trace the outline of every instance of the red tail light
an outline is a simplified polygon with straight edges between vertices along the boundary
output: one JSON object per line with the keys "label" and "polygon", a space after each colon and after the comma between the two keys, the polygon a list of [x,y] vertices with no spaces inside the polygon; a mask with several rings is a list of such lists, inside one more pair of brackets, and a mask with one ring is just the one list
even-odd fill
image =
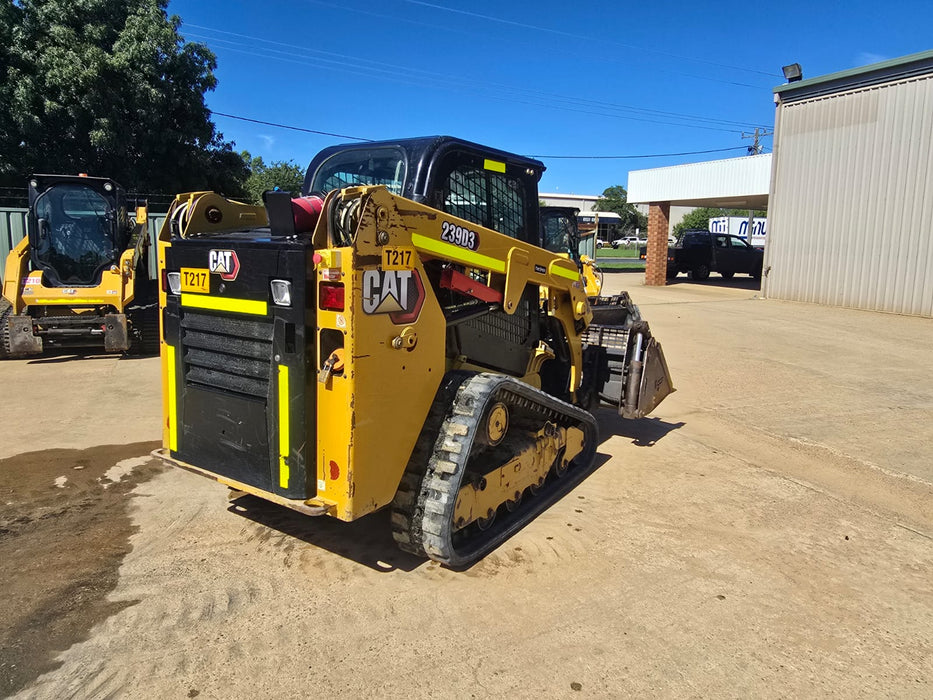
{"label": "red tail light", "polygon": [[343,284],[335,283],[322,283],[319,287],[319,306],[322,310],[339,311],[343,311],[345,306],[345,290]]}

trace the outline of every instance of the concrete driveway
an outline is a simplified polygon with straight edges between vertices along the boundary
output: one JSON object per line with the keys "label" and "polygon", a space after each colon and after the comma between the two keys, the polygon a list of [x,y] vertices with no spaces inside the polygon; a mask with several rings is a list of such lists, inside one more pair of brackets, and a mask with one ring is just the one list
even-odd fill
{"label": "concrete driveway", "polygon": [[5,394],[0,485],[6,506],[0,526],[1,587],[0,690],[24,697],[223,697],[320,695],[342,697],[886,696],[927,698],[933,695],[933,362],[933,321],[757,299],[742,281],[644,288],[641,274],[607,274],[608,292],[628,288],[663,345],[678,390],[648,419],[627,423],[601,409],[600,467],[577,489],[474,568],[459,574],[396,551],[383,513],[350,524],[306,518],[251,499],[229,508],[224,487],[186,472],[163,469],[143,459],[160,436],[158,362],[107,358],[3,363],[0,375]]}

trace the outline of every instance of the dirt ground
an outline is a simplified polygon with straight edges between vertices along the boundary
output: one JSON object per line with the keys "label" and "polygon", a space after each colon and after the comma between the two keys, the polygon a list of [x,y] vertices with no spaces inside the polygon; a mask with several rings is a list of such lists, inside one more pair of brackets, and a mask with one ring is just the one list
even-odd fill
{"label": "dirt ground", "polygon": [[661,289],[642,287],[642,275],[616,274],[607,279],[610,290],[628,288],[663,345],[678,390],[649,418],[628,423],[601,409],[600,466],[583,484],[479,564],[459,574],[395,550],[384,512],[350,524],[301,516],[254,499],[228,504],[224,486],[145,459],[160,438],[158,360],[94,357],[5,362],[0,367],[4,398],[0,448],[0,694],[31,698],[325,696],[433,697],[812,696],[933,697],[933,321],[759,299],[749,282],[677,283]]}

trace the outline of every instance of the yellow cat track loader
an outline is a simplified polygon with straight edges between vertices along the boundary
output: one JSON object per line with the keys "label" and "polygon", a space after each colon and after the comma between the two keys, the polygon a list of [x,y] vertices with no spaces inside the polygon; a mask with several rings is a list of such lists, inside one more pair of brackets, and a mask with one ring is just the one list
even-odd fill
{"label": "yellow cat track loader", "polygon": [[150,283],[147,264],[148,238],[146,206],[131,211],[124,189],[109,178],[63,175],[33,175],[29,180],[29,208],[26,221],[27,234],[13,249],[6,259],[0,303],[0,358],[23,357],[57,349],[80,347],[115,352],[135,351],[156,353],[160,344],[155,283]]}
{"label": "yellow cat track loader", "polygon": [[576,261],[542,248],[536,185],[545,167],[540,162],[446,136],[329,147],[311,161],[300,198],[267,191],[264,206],[247,206],[204,191],[177,196],[160,233],[164,447],[157,453],[167,461],[297,511],[351,521],[382,508],[390,508],[393,537],[403,550],[456,567],[469,566],[582,481],[592,468],[598,437],[592,409],[603,395],[626,417],[642,417],[672,390],[661,348],[626,296],[588,300]]}
{"label": "yellow cat track loader", "polygon": [[565,254],[576,262],[581,272],[581,278],[587,297],[599,297],[603,286],[604,275],[591,257],[579,253],[580,238],[577,220],[578,209],[574,207],[548,206],[540,206],[540,223],[542,234],[542,246],[552,252]]}

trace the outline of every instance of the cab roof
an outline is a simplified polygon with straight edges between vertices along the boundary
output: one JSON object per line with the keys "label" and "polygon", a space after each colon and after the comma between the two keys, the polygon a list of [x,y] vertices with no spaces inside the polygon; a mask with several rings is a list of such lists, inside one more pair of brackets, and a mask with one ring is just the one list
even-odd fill
{"label": "cab roof", "polygon": [[315,173],[322,163],[335,154],[352,150],[362,151],[380,148],[396,148],[404,153],[408,166],[403,196],[418,201],[427,195],[433,167],[443,156],[452,151],[461,151],[504,163],[509,167],[522,170],[525,176],[530,176],[536,184],[547,167],[541,161],[450,136],[437,135],[431,136],[333,145],[322,150],[312,159],[307,170],[303,187],[303,194],[307,194]]}

